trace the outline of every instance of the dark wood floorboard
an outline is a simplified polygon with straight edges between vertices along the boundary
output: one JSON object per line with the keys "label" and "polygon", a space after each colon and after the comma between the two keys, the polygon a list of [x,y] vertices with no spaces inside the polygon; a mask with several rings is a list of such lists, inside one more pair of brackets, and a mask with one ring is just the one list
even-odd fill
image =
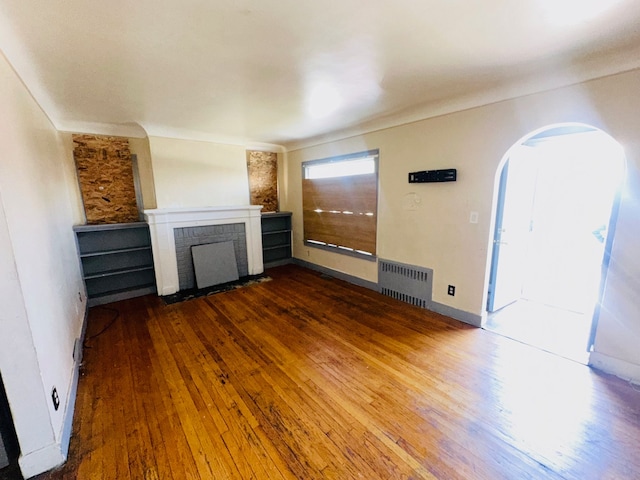
{"label": "dark wood floorboard", "polygon": [[37,479],[432,479],[640,479],[640,392],[619,379],[596,373],[585,366],[294,265],[269,270],[272,281],[168,306],[157,297],[149,296],[91,309],[68,463],[58,470],[41,475]]}

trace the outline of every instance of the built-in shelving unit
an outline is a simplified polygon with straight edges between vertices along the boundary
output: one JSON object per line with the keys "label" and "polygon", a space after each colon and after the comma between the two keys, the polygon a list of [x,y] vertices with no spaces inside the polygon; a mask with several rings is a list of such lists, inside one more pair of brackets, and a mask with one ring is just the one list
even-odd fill
{"label": "built-in shelving unit", "polygon": [[89,307],[103,304],[156,292],[154,266],[148,225],[144,222],[97,225],[74,226],[87,294]]}
{"label": "built-in shelving unit", "polygon": [[263,213],[261,218],[262,226],[262,240],[263,260],[265,268],[267,268],[290,263],[292,255],[291,248],[291,234],[292,230],[291,223],[292,212],[276,212],[274,213]]}

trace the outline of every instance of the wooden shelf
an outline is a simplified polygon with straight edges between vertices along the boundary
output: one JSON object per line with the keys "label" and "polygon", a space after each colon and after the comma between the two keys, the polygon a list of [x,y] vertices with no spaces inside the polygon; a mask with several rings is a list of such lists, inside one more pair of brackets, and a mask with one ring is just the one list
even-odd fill
{"label": "wooden shelf", "polygon": [[291,212],[279,212],[275,213],[266,213],[262,214],[262,221],[263,261],[265,268],[290,263],[292,258],[291,245],[291,232],[292,234]]}
{"label": "wooden shelf", "polygon": [[91,275],[85,275],[83,279],[88,280],[98,278],[103,278],[108,276],[112,276],[121,275],[134,272],[146,270],[153,270],[153,266],[146,266],[142,267],[134,268],[119,269],[108,271],[103,272]]}
{"label": "wooden shelf", "polygon": [[270,247],[263,247],[263,251],[275,250],[278,249],[289,248],[290,250],[291,245],[289,244],[281,244],[283,245],[279,245]]}
{"label": "wooden shelf", "polygon": [[113,302],[155,293],[157,292],[155,282],[153,284],[141,285],[137,288],[132,289],[130,288],[116,290],[100,295],[95,295],[88,300],[88,306],[90,307],[107,304]]}
{"label": "wooden shelf", "polygon": [[128,224],[84,225],[74,227],[77,243],[88,299],[89,306],[102,304],[156,292],[153,258],[148,225],[142,222]]}
{"label": "wooden shelf", "polygon": [[145,246],[141,247],[129,248],[118,249],[107,251],[102,251],[90,253],[80,254],[80,257],[83,258],[95,256],[100,256],[114,254],[132,252],[144,250],[151,250],[151,246]]}

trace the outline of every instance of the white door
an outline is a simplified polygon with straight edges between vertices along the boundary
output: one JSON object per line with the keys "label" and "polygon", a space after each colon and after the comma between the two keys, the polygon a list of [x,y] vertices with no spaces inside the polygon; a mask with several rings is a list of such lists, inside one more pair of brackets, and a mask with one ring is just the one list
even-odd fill
{"label": "white door", "polygon": [[531,237],[531,252],[528,256],[529,265],[523,290],[524,298],[565,310],[583,313],[593,312],[601,276],[603,255],[612,206],[620,176],[621,155],[611,148],[609,139],[600,140],[602,134],[596,132],[553,138],[536,147],[537,163],[542,173],[538,179],[534,207],[534,227]]}
{"label": "white door", "polygon": [[505,165],[501,178],[496,219],[496,227],[494,236],[493,255],[487,308],[489,312],[493,312],[521,298],[528,247],[537,174],[537,167],[531,152],[531,147],[523,146],[514,153]]}

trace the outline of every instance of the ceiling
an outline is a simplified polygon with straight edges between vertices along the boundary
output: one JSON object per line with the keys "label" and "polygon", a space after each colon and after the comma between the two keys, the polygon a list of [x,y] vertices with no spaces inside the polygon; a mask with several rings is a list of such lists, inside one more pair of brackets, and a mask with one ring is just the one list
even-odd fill
{"label": "ceiling", "polygon": [[640,3],[636,0],[354,0],[180,0],[0,0],[0,48],[58,130],[138,136],[151,135],[249,145],[272,144],[290,148],[332,136],[376,129],[640,67]]}

